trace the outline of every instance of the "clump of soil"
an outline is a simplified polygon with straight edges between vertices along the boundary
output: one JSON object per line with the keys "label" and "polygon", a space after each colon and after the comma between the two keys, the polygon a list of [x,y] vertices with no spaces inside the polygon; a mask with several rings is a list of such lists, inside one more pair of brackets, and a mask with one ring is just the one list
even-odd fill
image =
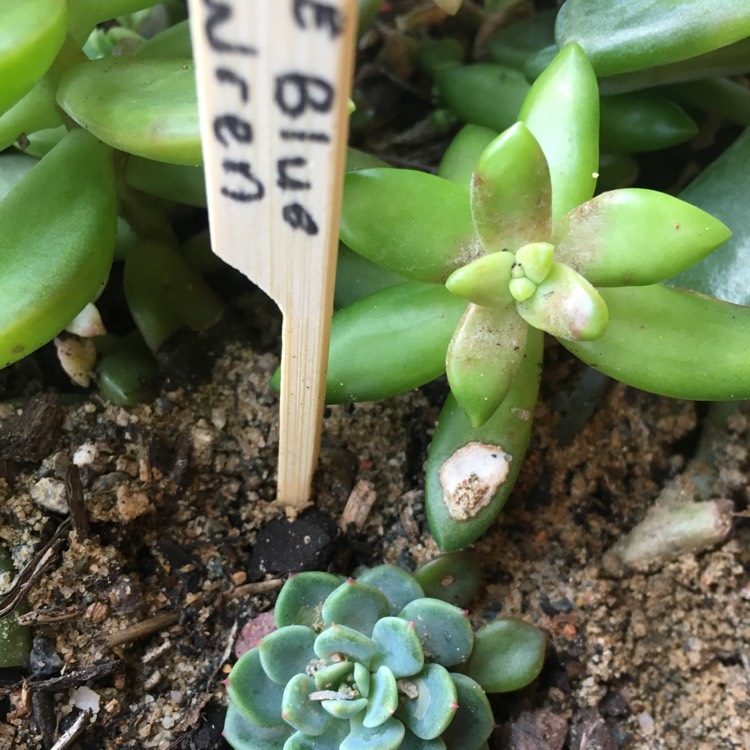
{"label": "clump of soil", "polygon": [[[46,748],[87,710],[77,748],[220,748],[225,678],[234,659],[233,645],[242,627],[270,608],[285,574],[293,569],[330,567],[347,574],[357,565],[386,561],[412,568],[439,554],[426,526],[421,481],[422,465],[444,389],[441,384],[382,403],[332,407],[326,412],[316,509],[291,524],[273,501],[277,437],[277,398],[267,388],[277,357],[234,342],[216,362],[210,381],[195,389],[166,392],[152,402],[127,411],[94,396],[64,405],[48,395],[1,407],[0,541],[9,548],[19,569],[29,563],[74,506],[74,527],[60,530],[57,555],[29,588],[24,619],[35,635],[29,684],[6,670],[0,692],[3,709],[0,736],[14,739],[16,748]],[[518,484],[499,521],[477,545],[483,567],[483,587],[473,609],[476,623],[512,613],[540,626],[549,637],[548,657],[541,678],[523,693],[493,698],[498,724],[492,748],[744,748],[750,736],[747,670],[750,595],[746,578],[748,527],[739,524],[734,535],[717,549],[684,556],[640,572],[611,577],[601,563],[607,548],[640,520],[663,489],[683,477],[698,443],[705,410],[691,403],[659,398],[599,380],[589,404],[563,401],[587,371],[552,346],[531,448]],[[722,421],[711,443],[710,497],[732,498],[739,509],[746,507],[748,415],[740,409]],[[51,426],[43,456],[22,452],[24,430],[37,429],[39,409]],[[346,530],[338,524],[354,487],[364,512]]]}

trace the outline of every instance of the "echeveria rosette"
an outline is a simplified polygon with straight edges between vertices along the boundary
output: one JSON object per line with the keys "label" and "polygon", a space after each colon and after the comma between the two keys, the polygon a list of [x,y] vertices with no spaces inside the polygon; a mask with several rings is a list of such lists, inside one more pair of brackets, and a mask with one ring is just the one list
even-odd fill
{"label": "echeveria rosette", "polygon": [[[245,653],[233,668],[228,683],[230,701],[224,734],[236,750],[301,750],[308,747],[323,750],[483,750],[494,724],[486,693],[513,690],[528,684],[540,671],[544,653],[544,636],[532,626],[509,617],[494,622],[473,633],[465,610],[442,599],[427,596],[416,578],[397,567],[386,565],[363,571],[357,580],[342,581],[332,574],[312,572],[291,577],[280,593],[275,610],[276,629],[261,640],[259,646]],[[430,592],[464,603],[473,595],[478,580],[473,558],[454,554],[417,571]],[[451,580],[445,591],[441,581]]]}

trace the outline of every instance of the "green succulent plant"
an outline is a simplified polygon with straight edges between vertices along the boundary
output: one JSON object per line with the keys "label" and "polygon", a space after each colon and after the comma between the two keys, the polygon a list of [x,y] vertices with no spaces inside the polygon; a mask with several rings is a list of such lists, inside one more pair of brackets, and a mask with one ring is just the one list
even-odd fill
{"label": "green succulent plant", "polygon": [[367,401],[415,388],[446,372],[451,391],[438,422],[427,462],[426,501],[430,530],[443,550],[454,550],[473,542],[494,520],[511,491],[527,446],[538,389],[542,331],[552,335],[583,361],[628,384],[670,396],[698,399],[729,399],[746,397],[750,363],[738,343],[750,320],[747,310],[662,285],[704,258],[730,237],[730,230],[716,218],[678,198],[649,189],[623,188],[595,194],[599,166],[600,100],[595,70],[580,46],[573,42],[562,48],[528,89],[514,123],[501,133],[475,124],[462,129],[449,147],[436,174],[378,166],[347,173],[341,224],[341,241],[365,259],[401,277],[401,283],[388,282],[334,315],[327,398],[332,401]]}
{"label": "green succulent plant", "polygon": [[[339,750],[482,750],[495,724],[486,692],[505,692],[521,688],[538,676],[544,657],[544,636],[533,626],[512,618],[501,618],[473,632],[467,612],[454,602],[465,603],[473,594],[478,579],[475,562],[460,553],[437,560],[411,575],[396,566],[384,565],[363,571],[348,581],[324,572],[303,572],[290,578],[280,592],[274,612],[276,629],[239,658],[228,679],[229,705],[224,734],[235,750],[300,750],[304,749]],[[426,596],[425,589],[444,598]]]}

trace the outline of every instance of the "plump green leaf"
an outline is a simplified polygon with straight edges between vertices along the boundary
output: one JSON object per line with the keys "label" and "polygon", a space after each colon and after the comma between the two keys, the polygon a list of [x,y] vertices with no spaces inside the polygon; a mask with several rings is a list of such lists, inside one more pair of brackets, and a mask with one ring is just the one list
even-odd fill
{"label": "plump green leaf", "polygon": [[446,282],[445,286],[452,294],[481,306],[489,308],[502,309],[512,302],[512,298],[509,288],[512,268],[516,261],[513,252],[492,252],[479,258],[453,272]]}
{"label": "plump green leaf", "polygon": [[242,715],[240,711],[234,703],[230,703],[226,715],[223,732],[224,737],[235,750],[282,750],[286,747],[285,743],[292,732],[291,727],[284,723],[271,727],[263,727],[254,724]]}
{"label": "plump green leaf", "polygon": [[329,699],[321,702],[322,708],[332,716],[340,720],[347,720],[351,719],[366,709],[368,702],[366,698],[362,697],[357,699]]}
{"label": "plump green leaf", "polygon": [[446,360],[446,370],[452,393],[472,424],[478,426],[484,424],[494,413],[508,394],[524,356],[528,325],[517,312],[514,304],[509,304],[503,309],[493,309],[470,304],[457,327],[448,349]]}
{"label": "plump green leaf", "polygon": [[374,587],[383,593],[388,603],[388,615],[397,615],[407,603],[424,595],[422,588],[412,575],[403,569],[394,565],[384,564],[367,569],[357,576],[358,581]]}
{"label": "plump green leaf", "polygon": [[359,692],[360,696],[364,698],[369,697],[371,687],[372,679],[371,673],[366,667],[359,663],[355,663],[353,671],[354,685]]}
{"label": "plump green leaf", "polygon": [[274,610],[274,616],[277,628],[295,624],[316,627],[322,624],[321,610],[326,597],[341,584],[341,580],[335,575],[318,571],[305,571],[289,577],[279,593]]}
{"label": "plump green leaf", "polygon": [[394,285],[406,282],[406,278],[381,267],[348,248],[343,243],[339,243],[334,294],[334,309],[340,309],[353,304],[368,295]]}
{"label": "plump green leaf", "polygon": [[376,624],[372,637],[379,649],[373,666],[386,666],[393,675],[397,678],[409,677],[420,672],[424,664],[424,653],[420,636],[414,623],[399,617],[385,617]]}
{"label": "plump green leaf", "polygon": [[116,227],[116,208],[111,150],[83,131],[71,133],[52,151],[21,178],[0,203],[0,368],[27,355],[56,336],[99,291],[109,271],[113,255]]}
{"label": "plump green leaf", "polygon": [[68,24],[68,30],[74,38],[83,42],[95,26],[100,23],[153,6],[155,0],[67,0],[69,9]]}
{"label": "plump green leaf", "polygon": [[[158,374],[157,362],[139,332],[135,330],[122,337],[97,337],[97,353],[100,354],[96,371],[97,387],[104,396],[117,405],[131,408],[147,400],[154,387]],[[106,350],[100,343],[101,338],[107,338]]]}
{"label": "plump green leaf", "polygon": [[556,24],[556,41],[561,46],[574,42],[580,45],[591,60],[598,75],[605,76],[639,70],[691,58],[750,36],[750,9],[745,3],[734,0],[717,0],[709,5],[703,0],[681,0],[678,12],[668,4],[646,0],[632,0],[628,2],[600,3],[595,0],[568,0],[561,9]]}
{"label": "plump green leaf", "polygon": [[175,247],[165,242],[150,239],[138,242],[127,250],[124,277],[124,290],[131,313],[144,339],[155,353],[172,335],[184,328],[197,331],[206,331],[219,320],[224,311],[224,306],[198,272],[187,264]]}
{"label": "plump green leaf", "polygon": [[334,624],[322,631],[316,639],[314,646],[316,654],[320,657],[326,659],[336,654],[342,654],[369,667],[378,655],[378,647],[372,639],[356,630],[342,625]]}
{"label": "plump green leaf", "polygon": [[436,71],[435,82],[442,99],[450,110],[463,121],[499,132],[513,124],[517,118],[519,110],[529,89],[529,85],[524,75],[520,71],[513,68],[492,63],[481,63],[473,65],[456,66]]}
{"label": "plump green leaf", "polygon": [[707,255],[728,238],[731,233],[725,225],[700,209],[665,193],[635,188],[627,188],[601,194],[570,212],[555,226],[556,259],[570,266],[596,286],[624,286],[653,284],[675,275]]}
{"label": "plump green leaf", "polygon": [[429,382],[445,372],[445,355],[453,332],[466,306],[466,302],[449,293],[443,286],[416,282],[407,282],[370,295],[352,305],[337,312],[333,318],[327,380],[326,401],[330,403],[376,400],[407,391]]}
{"label": "plump green leaf", "polygon": [[547,160],[538,142],[522,121],[502,133],[483,151],[473,175],[471,189],[471,208],[475,226],[486,252],[515,251],[527,242],[548,240],[551,232],[551,184]]}
{"label": "plump green leaf", "polygon": [[22,153],[12,152],[0,154],[0,200],[2,200],[28,172],[38,163],[37,159]]}
{"label": "plump green leaf", "polygon": [[688,268],[674,280],[676,284],[741,305],[750,305],[750,265],[747,261],[750,250],[750,215],[747,198],[750,193],[750,171],[747,167],[750,162],[750,129],[747,129],[718,159],[711,164],[680,194],[680,198],[703,209],[723,222],[731,228],[733,234],[722,246],[695,265]]}
{"label": "plump green leaf", "polygon": [[127,161],[125,172],[126,181],[132,187],[153,196],[196,207],[207,207],[203,166],[186,166],[132,156]]}
{"label": "plump green leaf", "polygon": [[485,51],[495,62],[513,67],[521,70],[527,59],[540,50],[554,44],[554,25],[557,13],[557,9],[545,9],[509,25],[504,25],[492,34],[483,45]]}
{"label": "plump green leaf", "polygon": [[750,339],[750,308],[723,302],[679,289],[655,285],[644,287],[630,287],[601,289],[610,314],[610,323],[607,332],[599,340],[588,342],[561,342],[585,363],[620,381],[644,390],[676,398],[699,400],[733,400],[750,398],[750,350],[746,344]]}
{"label": "plump green leaf", "polygon": [[381,665],[372,676],[372,684],[366,712],[363,721],[363,727],[368,728],[373,728],[381,725],[392,716],[399,704],[399,698],[396,680],[395,676],[388,667]]}
{"label": "plump green leaf", "polygon": [[419,738],[429,740],[440,736],[452,720],[458,707],[456,686],[449,672],[439,664],[426,664],[421,673],[407,680],[414,691],[414,697],[404,697],[395,715]]}
{"label": "plump green leaf", "polygon": [[58,103],[65,112],[104,142],[122,151],[158,161],[186,165],[199,165],[202,160],[194,66],[191,59],[156,59],[125,57],[113,57],[70,66],[62,76],[57,94]]}
{"label": "plump green leaf", "polygon": [[401,619],[413,621],[427,660],[446,667],[460,664],[468,658],[472,650],[473,634],[467,612],[442,600],[427,598],[422,598],[407,604],[400,614]]}
{"label": "plump green leaf", "polygon": [[273,681],[283,685],[293,678],[296,674],[305,672],[308,663],[316,657],[313,647],[315,639],[315,633],[311,628],[301,625],[290,625],[276,630],[263,637],[258,646],[262,666],[265,672]]}
{"label": "plump green leaf", "polygon": [[[426,506],[430,530],[443,552],[457,550],[476,540],[496,518],[510,493],[521,466],[530,435],[533,415],[537,397],[542,354],[542,333],[531,328],[528,333],[525,359],[507,397],[489,421],[480,428],[473,427],[452,396],[448,397],[442,411],[430,446],[426,471]],[[479,476],[478,471],[487,466],[493,469]]]}
{"label": "plump green leaf", "polygon": [[36,82],[50,67],[63,43],[66,31],[67,7],[64,0],[0,0],[0,81],[0,113],[4,112],[31,90]]}
{"label": "plump green leaf", "polygon": [[42,80],[38,83],[24,96],[4,113],[0,114],[0,151],[12,145],[24,134],[28,135],[42,129],[48,129],[62,125],[62,120],[55,107],[54,96]]}
{"label": "plump green leaf", "polygon": [[321,735],[307,735],[301,732],[297,732],[289,738],[283,748],[283,750],[339,750],[341,744],[349,732],[349,726],[347,722],[339,721],[333,721]]}
{"label": "plump green leaf", "polygon": [[362,721],[352,720],[352,730],[340,745],[340,750],[377,750],[396,750],[400,747],[404,734],[404,725],[394,718],[390,718],[377,727],[369,728],[363,726]]}
{"label": "plump green leaf", "polygon": [[284,687],[272,681],[263,670],[258,649],[253,648],[243,654],[231,670],[227,685],[227,692],[232,702],[243,716],[250,722],[258,726],[268,728],[284,724],[281,716]]}
{"label": "plump green leaf", "polygon": [[466,188],[470,188],[474,170],[484,149],[499,135],[495,130],[481,126],[468,124],[457,133],[444,153],[439,166],[438,175]]}
{"label": "plump green leaf", "polygon": [[452,673],[451,676],[456,686],[458,707],[455,716],[444,732],[442,736],[448,750],[480,750],[484,746],[494,727],[494,719],[489,701],[482,687],[474,680],[463,674]]}
{"label": "plump green leaf", "polygon": [[745,74],[750,70],[750,37],[703,54],[676,62],[632,72],[619,74],[600,79],[600,89],[602,93],[611,94],[642,90],[666,84],[703,81],[717,76],[737,76]]}
{"label": "plump green leaf", "polygon": [[370,636],[377,621],[386,615],[388,608],[388,603],[384,595],[376,588],[364,583],[349,579],[329,595],[323,605],[322,612],[323,622],[327,625],[334,623],[347,626],[364,634]]}
{"label": "plump green leaf", "polygon": [[320,701],[311,699],[309,695],[314,694],[316,687],[313,679],[305,674],[296,674],[288,682],[284,688],[282,700],[281,713],[283,720],[298,731],[308,735],[316,736],[324,733],[332,721],[331,715],[325,710]]}
{"label": "plump green leaf", "polygon": [[138,57],[192,58],[192,50],[189,21],[185,19],[165,29],[154,36],[144,41],[137,49],[135,53]]}
{"label": "plump green leaf", "polygon": [[339,661],[322,667],[316,671],[313,676],[315,681],[316,688],[320,690],[337,688],[340,684],[349,674],[353,672],[355,666],[360,667],[362,666],[349,661]]}
{"label": "plump green leaf", "polygon": [[402,742],[398,750],[446,750],[446,745],[441,737],[434,738],[429,740],[425,740],[418,737],[410,730],[406,729]]}
{"label": "plump green leaf", "polygon": [[698,127],[692,118],[678,105],[666,98],[652,94],[639,93],[604,96],[600,101],[600,141],[602,149],[615,153],[637,153],[654,151],[667,148],[693,138],[698,132]]}
{"label": "plump green leaf", "polygon": [[[0,669],[11,667],[27,667],[32,644],[32,631],[28,625],[22,625],[17,618],[17,612],[13,612],[0,617]],[[8,580],[12,579],[16,571],[10,554],[4,545],[0,543],[0,574],[8,574]]]}
{"label": "plump green leaf", "polygon": [[465,669],[466,674],[478,683],[487,692],[509,692],[524,687],[537,677],[543,665],[545,650],[545,637],[541,631],[528,623],[512,618],[501,618],[480,628],[476,633],[474,648]]}
{"label": "plump green leaf", "polygon": [[483,253],[474,230],[467,191],[445,179],[425,173],[406,169],[374,168],[346,174],[340,228],[340,239],[353,250],[387,269],[412,279],[435,283],[444,281],[454,269]]}
{"label": "plump green leaf", "polygon": [[606,304],[596,289],[582,276],[568,266],[556,261],[547,277],[527,300],[517,302],[517,311],[528,324],[562,339],[571,340],[592,340],[604,335],[608,322],[608,314]]}
{"label": "plump green leaf", "polygon": [[481,580],[481,570],[477,554],[472,551],[461,551],[441,555],[417,569],[413,574],[422,586],[425,592],[425,596],[442,600],[461,608],[466,608],[478,591]]}
{"label": "plump green leaf", "polygon": [[[552,218],[554,223],[573,208],[592,197],[595,188],[599,149],[599,95],[596,77],[590,63],[578,45],[570,44],[561,50],[532,86],[519,115],[541,146],[549,166],[552,186]],[[529,237],[527,241],[545,240],[545,237]]]}

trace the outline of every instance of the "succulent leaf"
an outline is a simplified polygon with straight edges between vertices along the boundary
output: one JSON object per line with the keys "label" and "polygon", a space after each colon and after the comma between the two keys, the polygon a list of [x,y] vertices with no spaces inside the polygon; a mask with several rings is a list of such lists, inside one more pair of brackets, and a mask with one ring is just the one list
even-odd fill
{"label": "succulent leaf", "polygon": [[227,691],[232,702],[247,720],[260,727],[272,727],[281,724],[282,702],[284,688],[271,680],[263,670],[258,649],[254,648],[242,655],[232,669],[228,680]]}
{"label": "succulent leaf", "polygon": [[392,716],[399,704],[398,690],[396,680],[391,670],[385,666],[380,666],[372,677],[372,688],[365,715],[363,719],[363,727],[372,728],[379,726]]}
{"label": "succulent leaf", "polygon": [[328,665],[316,670],[313,676],[317,690],[331,689],[338,685],[357,667],[363,667],[350,661],[340,661]]}
{"label": "succulent leaf", "polygon": [[358,662],[354,666],[354,683],[361,696],[365,698],[369,697],[371,685],[371,674],[368,669]]}
{"label": "succulent leaf", "polygon": [[450,723],[457,709],[457,692],[455,684],[449,672],[440,664],[426,664],[422,672],[408,680],[415,690],[416,698],[408,697],[402,700],[395,715],[419,738],[429,740],[440,736]]}
{"label": "succulent leaf", "polygon": [[667,194],[639,188],[627,188],[604,193],[579,206],[562,218],[555,228],[554,238],[556,259],[570,266],[596,286],[613,286],[648,285],[662,281],[684,270],[700,260],[731,236],[731,232],[722,222],[698,208]]}
{"label": "succulent leaf", "polygon": [[455,715],[442,736],[449,750],[480,750],[488,739],[495,725],[494,719],[489,701],[482,687],[473,679],[463,674],[451,673],[452,678],[456,686],[458,708]]}
{"label": "succulent leaf", "polygon": [[446,745],[441,736],[429,740],[425,740],[418,737],[407,728],[399,750],[446,750]]}
{"label": "succulent leaf", "polygon": [[445,373],[445,354],[453,332],[465,309],[466,303],[448,292],[442,285],[407,282],[373,293],[335,314],[332,323],[326,397],[327,404],[379,399],[415,388]]}
{"label": "succulent leaf", "polygon": [[373,628],[378,620],[386,615],[388,608],[388,603],[384,595],[377,589],[365,583],[349,579],[330,594],[323,605],[322,616],[325,626],[335,623],[355,629],[367,636],[371,635]]}
{"label": "succulent leaf", "polygon": [[413,622],[408,621],[400,617],[387,617],[380,620],[376,625],[372,635],[373,641],[377,644],[379,651],[373,666],[387,666],[396,678],[407,677],[420,672],[424,664],[424,653],[419,635]]}
{"label": "succulent leaf", "polygon": [[484,149],[497,137],[498,133],[492,129],[477,125],[467,124],[456,134],[443,155],[438,168],[438,175],[466,188],[470,188],[474,170]]}
{"label": "succulent leaf", "polygon": [[335,718],[347,720],[351,719],[361,712],[364,711],[368,704],[367,698],[359,698],[357,699],[328,699],[321,702],[322,708]]}
{"label": "succulent leaf", "polygon": [[555,251],[554,246],[546,242],[534,242],[525,245],[518,250],[515,258],[516,262],[523,272],[524,276],[537,285],[542,283],[551,269],[553,262]]}
{"label": "succulent leaf", "polygon": [[[480,428],[473,427],[451,394],[446,400],[429,450],[426,477],[426,508],[431,532],[442,550],[454,551],[465,547],[478,538],[496,518],[508,497],[518,474],[529,439],[537,396],[543,349],[543,334],[535,329],[529,329],[525,357],[509,394],[487,423]],[[484,466],[493,455],[502,459],[476,483],[475,462],[465,460],[474,454]]]}
{"label": "succulent leaf", "polygon": [[400,747],[405,731],[404,725],[399,721],[393,718],[389,718],[377,727],[368,728],[354,718],[351,722],[352,728],[350,733],[340,745],[340,750],[376,750],[396,750]]}
{"label": "succulent leaf", "polygon": [[552,195],[549,169],[542,149],[534,136],[524,123],[518,122],[498,136],[482,153],[472,178],[471,193],[471,208],[475,226],[486,252],[514,251],[531,240],[546,241],[551,235],[551,207]]}
{"label": "succulent leaf", "polygon": [[502,309],[512,301],[508,288],[508,283],[511,277],[511,269],[515,261],[513,253],[501,251],[483,256],[460,268],[453,272],[446,282],[445,286],[453,295],[485,307]]}
{"label": "succulent leaf", "polygon": [[[599,94],[596,76],[586,56],[577,44],[567,44],[533,84],[520,111],[519,120],[525,123],[541,146],[549,166],[552,188],[552,222],[556,222],[569,211],[592,197],[595,188],[599,151]],[[548,238],[527,236],[525,241],[544,240]]]}
{"label": "succulent leaf", "polygon": [[[467,191],[454,183],[436,176],[412,170],[388,168],[374,168],[346,174],[340,229],[341,240],[353,250],[389,270],[418,281],[442,283],[455,269],[483,253],[473,225]],[[429,213],[422,210],[424,205],[430,205]]]}
{"label": "succulent leaf", "polygon": [[446,356],[446,370],[452,393],[472,424],[477,427],[487,422],[506,397],[512,385],[524,356],[528,326],[512,303],[501,309],[496,309],[470,304],[455,331]]}
{"label": "succulent leaf", "polygon": [[304,625],[314,628],[321,624],[321,611],[323,603],[329,594],[341,585],[341,579],[334,575],[324,572],[310,571],[300,573],[290,576],[280,591],[274,610],[274,618],[278,628],[295,624]]}
{"label": "succulent leaf", "polygon": [[291,625],[274,631],[263,637],[258,646],[261,663],[267,676],[275,682],[284,685],[298,673],[304,673],[308,663],[315,657],[314,644],[316,636],[314,631],[309,627],[300,625]]}
{"label": "succulent leaf", "polygon": [[481,580],[481,572],[478,558],[476,552],[464,550],[441,555],[417,569],[413,575],[423,588],[425,596],[442,600],[461,608],[466,608],[478,591]]}
{"label": "succulent leaf", "polygon": [[294,733],[287,741],[282,750],[339,750],[341,744],[349,732],[348,722],[332,721],[321,735],[308,735],[301,732]]}
{"label": "succulent leaf", "polygon": [[233,747],[243,750],[286,750],[287,746],[285,743],[293,730],[290,726],[283,722],[271,727],[264,727],[254,724],[245,717],[234,702],[230,702],[226,715],[223,734],[226,739]]}
{"label": "succulent leaf", "polygon": [[609,317],[606,304],[597,290],[582,276],[565,264],[554,262],[552,268],[544,281],[527,300],[517,302],[516,308],[518,312],[529,325],[562,339],[578,341],[594,340],[602,336],[606,330]]}
{"label": "succulent leaf", "polygon": [[527,623],[513,618],[502,618],[484,626],[477,631],[473,650],[465,669],[466,674],[476,681],[487,692],[507,692],[519,689],[527,685],[537,677],[543,665],[545,649],[545,638],[541,631]]}
{"label": "succulent leaf", "polygon": [[388,603],[388,615],[397,615],[408,602],[424,596],[424,592],[415,578],[406,571],[393,565],[384,564],[365,570],[356,577],[358,581],[372,586],[382,592]]}
{"label": "succulent leaf", "polygon": [[329,714],[322,705],[320,701],[312,700],[309,696],[315,692],[315,683],[312,677],[305,674],[296,674],[289,680],[284,689],[282,701],[282,719],[297,730],[306,734],[316,736],[324,732],[332,720]]}
{"label": "succulent leaf", "polygon": [[318,635],[314,645],[315,652],[319,657],[328,659],[336,654],[340,654],[359,662],[368,667],[378,654],[378,647],[372,639],[358,631],[343,625],[333,624]]}
{"label": "succulent leaf", "polygon": [[424,598],[410,603],[402,610],[400,617],[414,622],[417,633],[422,643],[426,658],[447,667],[459,664],[465,661],[471,653],[474,638],[470,622],[466,611],[438,599]]}
{"label": "succulent leaf", "polygon": [[[117,149],[146,158],[175,164],[194,165],[202,163],[202,159],[194,65],[189,58],[154,59],[127,57],[108,57],[103,59],[70,65],[62,76],[57,93],[58,104],[72,118],[102,141]],[[139,106],[132,106],[138,100]]]}

